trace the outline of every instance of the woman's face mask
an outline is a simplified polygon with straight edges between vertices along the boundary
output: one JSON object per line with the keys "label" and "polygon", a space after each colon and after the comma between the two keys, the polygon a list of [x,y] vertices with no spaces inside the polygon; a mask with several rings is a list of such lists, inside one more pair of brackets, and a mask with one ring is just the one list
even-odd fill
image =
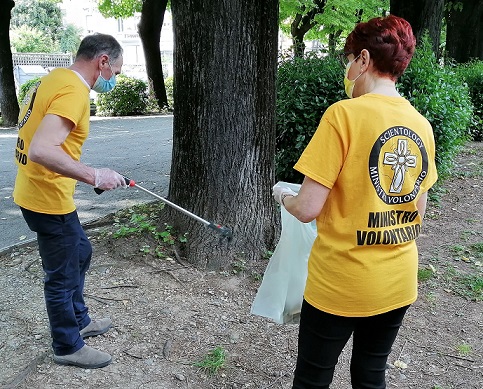
{"label": "woman's face mask", "polygon": [[105,93],[110,91],[114,88],[116,84],[116,80],[115,75],[109,62],[108,63],[109,67],[111,70],[112,76],[107,80],[102,77],[102,72],[101,70],[99,76],[93,85],[92,90],[93,90],[98,93]]}
{"label": "woman's face mask", "polygon": [[353,90],[355,85],[355,81],[360,77],[362,73],[361,73],[353,80],[349,80],[348,78],[348,74],[350,70],[350,68],[353,62],[354,62],[359,58],[360,54],[352,60],[347,63],[345,71],[344,80],[345,91],[348,97],[351,98],[353,97]]}

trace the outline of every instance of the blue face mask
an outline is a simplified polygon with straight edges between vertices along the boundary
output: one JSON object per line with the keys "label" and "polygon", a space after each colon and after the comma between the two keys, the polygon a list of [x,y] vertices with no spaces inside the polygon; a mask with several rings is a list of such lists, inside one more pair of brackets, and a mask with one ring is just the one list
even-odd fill
{"label": "blue face mask", "polygon": [[105,93],[110,91],[114,88],[116,84],[116,80],[114,72],[113,72],[110,64],[108,61],[108,64],[111,70],[112,74],[111,79],[107,80],[102,77],[102,72],[100,72],[100,74],[93,86],[92,89],[93,90],[98,93]]}

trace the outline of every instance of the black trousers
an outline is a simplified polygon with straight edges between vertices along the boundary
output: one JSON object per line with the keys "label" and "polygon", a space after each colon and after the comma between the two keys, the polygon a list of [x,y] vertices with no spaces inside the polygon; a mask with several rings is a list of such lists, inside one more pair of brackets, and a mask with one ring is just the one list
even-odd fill
{"label": "black trousers", "polygon": [[333,377],[334,370],[338,360],[339,356],[351,335],[353,335],[353,348],[350,368],[352,389],[386,389],[385,376],[386,362],[409,305],[383,314],[367,317],[345,317],[329,314],[321,311],[312,306],[304,300],[301,312],[298,346],[298,355],[293,384],[293,389],[328,389]]}

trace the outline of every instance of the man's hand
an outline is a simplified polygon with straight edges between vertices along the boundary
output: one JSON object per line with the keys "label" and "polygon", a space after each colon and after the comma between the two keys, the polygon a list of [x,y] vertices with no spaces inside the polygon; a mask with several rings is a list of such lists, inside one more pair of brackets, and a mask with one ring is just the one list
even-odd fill
{"label": "man's hand", "polygon": [[110,190],[115,189],[119,187],[127,187],[126,181],[122,175],[110,169],[106,168],[102,168],[100,169],[95,169],[95,183],[94,187],[103,190]]}

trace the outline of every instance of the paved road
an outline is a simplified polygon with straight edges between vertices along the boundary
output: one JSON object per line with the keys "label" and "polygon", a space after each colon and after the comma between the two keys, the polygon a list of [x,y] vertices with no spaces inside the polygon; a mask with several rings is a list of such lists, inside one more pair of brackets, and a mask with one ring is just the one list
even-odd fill
{"label": "paved road", "polygon": [[[92,117],[90,135],[83,148],[82,162],[94,167],[109,167],[133,179],[139,184],[164,197],[168,191],[172,144],[172,116],[151,116],[147,117],[111,118]],[[28,229],[17,206],[13,203],[12,192],[17,168],[13,160],[13,156],[17,135],[17,131],[0,129],[0,161],[2,181],[0,185],[0,252],[12,245],[35,238],[35,234]],[[152,197],[136,188],[120,189],[96,195],[91,186],[79,182],[76,189],[75,200],[81,222],[93,220],[122,208],[141,203],[156,200]]]}

